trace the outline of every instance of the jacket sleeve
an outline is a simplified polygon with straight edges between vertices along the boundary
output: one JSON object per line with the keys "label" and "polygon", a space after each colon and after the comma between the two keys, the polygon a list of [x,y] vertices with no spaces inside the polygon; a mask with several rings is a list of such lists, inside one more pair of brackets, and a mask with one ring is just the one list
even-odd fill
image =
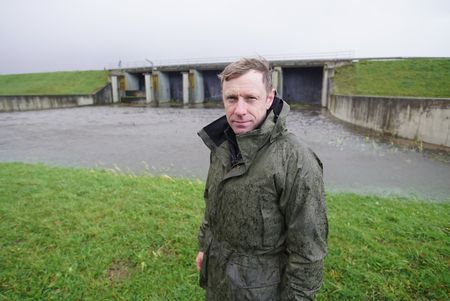
{"label": "jacket sleeve", "polygon": [[204,218],[200,226],[198,235],[199,251],[204,252],[205,252],[208,244],[209,231],[209,227],[208,223],[205,218]]}
{"label": "jacket sleeve", "polygon": [[315,154],[306,147],[288,159],[284,188],[280,200],[280,206],[285,217],[286,237],[286,248],[288,256],[286,270],[283,276],[284,282],[283,296],[282,300],[313,300],[315,294],[322,285],[323,271],[323,261],[327,253],[327,243],[328,227],[322,171],[322,164]]}
{"label": "jacket sleeve", "polygon": [[[210,238],[211,237],[210,232],[209,225],[207,219],[207,211],[205,210],[204,217],[201,224],[199,228],[198,236],[199,252],[204,252],[203,258],[203,262],[200,270],[199,277],[199,283],[200,287],[205,288],[207,287],[207,269],[209,252]],[[206,189],[205,192],[206,194]]]}
{"label": "jacket sleeve", "polygon": [[[204,252],[205,252],[210,242],[211,238],[211,237],[208,220],[209,220],[208,216],[209,210],[208,211],[209,201],[209,195],[210,173],[210,169],[208,172],[208,176],[205,185],[204,194],[204,198],[205,206],[203,219],[199,229],[198,237],[199,251]],[[212,154],[210,154],[210,166],[211,164],[212,158]]]}

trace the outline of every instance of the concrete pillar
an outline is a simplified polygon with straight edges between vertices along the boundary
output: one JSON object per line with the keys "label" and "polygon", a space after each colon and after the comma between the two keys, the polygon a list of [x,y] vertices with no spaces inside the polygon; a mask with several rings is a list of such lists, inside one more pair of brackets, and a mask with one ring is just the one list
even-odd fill
{"label": "concrete pillar", "polygon": [[117,103],[120,101],[119,94],[119,83],[118,76],[114,75],[115,76],[111,76],[112,91],[113,103]]}
{"label": "concrete pillar", "polygon": [[325,64],[323,68],[323,79],[322,84],[321,99],[321,103],[322,107],[327,107],[328,89],[328,66]]}
{"label": "concrete pillar", "polygon": [[283,97],[283,72],[281,67],[274,67],[272,73],[272,83],[273,87],[276,91],[277,92],[277,96],[281,98]]}
{"label": "concrete pillar", "polygon": [[183,96],[183,104],[188,104],[189,102],[189,73],[187,72],[182,72],[182,78]]}
{"label": "concrete pillar", "polygon": [[147,73],[144,74],[145,80],[145,87],[146,103],[151,103],[153,100],[153,90],[152,83],[151,74]]}
{"label": "concrete pillar", "polygon": [[170,82],[168,74],[164,72],[158,71],[154,71],[156,80],[157,84],[156,87],[154,86],[155,90],[156,98],[158,102],[166,102],[170,101],[171,97],[170,90]]}
{"label": "concrete pillar", "polygon": [[327,73],[326,90],[326,103],[327,109],[331,102],[331,98],[333,97],[334,89],[334,76],[336,65],[336,64],[328,62],[326,65],[327,66],[327,70],[326,75]]}
{"label": "concrete pillar", "polygon": [[125,81],[126,87],[124,88],[128,91],[135,91],[139,90],[139,79],[138,75],[131,73],[127,73],[129,72],[125,73]]}
{"label": "concrete pillar", "polygon": [[192,68],[189,72],[189,80],[190,86],[189,84],[190,89],[189,94],[189,100],[193,103],[203,103],[204,101],[204,82],[202,73]]}

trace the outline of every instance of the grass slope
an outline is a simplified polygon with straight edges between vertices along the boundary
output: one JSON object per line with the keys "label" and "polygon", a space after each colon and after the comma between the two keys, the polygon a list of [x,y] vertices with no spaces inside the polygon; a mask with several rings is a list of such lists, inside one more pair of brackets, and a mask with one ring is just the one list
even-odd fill
{"label": "grass slope", "polygon": [[108,80],[108,75],[107,71],[74,71],[70,72],[63,72],[41,73],[6,75],[0,75],[0,95],[67,95],[90,94],[107,84]]}
{"label": "grass slope", "polygon": [[[96,170],[62,168],[16,163],[1,163],[0,171],[0,300],[203,300],[203,291],[197,286],[198,276],[193,263],[197,250],[196,235],[203,211],[202,182],[162,177],[136,176]],[[324,284],[317,300],[448,300],[450,279],[449,268],[450,241],[449,237],[450,203],[439,204],[400,199],[350,194],[328,194],[329,225],[330,223],[329,246]]]}
{"label": "grass slope", "polygon": [[341,67],[336,69],[335,78],[335,93],[339,95],[366,95],[389,96],[429,97],[446,98],[450,98],[450,59],[407,59],[403,60],[371,61],[362,61]]}

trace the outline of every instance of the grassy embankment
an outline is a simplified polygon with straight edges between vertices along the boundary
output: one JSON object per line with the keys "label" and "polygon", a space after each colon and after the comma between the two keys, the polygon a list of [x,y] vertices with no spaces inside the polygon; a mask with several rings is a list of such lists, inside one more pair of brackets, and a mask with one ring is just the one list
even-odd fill
{"label": "grassy embankment", "polygon": [[[0,171],[0,300],[202,300],[203,292],[197,285],[198,276],[193,262],[196,251],[196,234],[203,210],[202,189],[204,184],[198,181],[122,174],[114,172],[83,169],[58,168],[36,165],[1,163]],[[410,200],[350,194],[329,194],[327,198],[330,224],[329,245],[324,285],[317,300],[448,300],[450,277],[449,269],[450,257],[450,203],[437,204]]]}
{"label": "grassy embankment", "polygon": [[[335,75],[335,93],[343,95],[370,95],[393,96],[439,97],[450,98],[450,59],[406,59],[404,60],[369,61],[362,61],[338,68]],[[63,95],[90,94],[106,84],[108,80],[107,71],[68,71],[62,72],[4,75],[0,75],[0,95]]]}
{"label": "grassy embankment", "polygon": [[450,59],[407,59],[403,60],[371,61],[362,61],[341,67],[336,69],[335,80],[335,93],[339,95],[358,95],[391,96],[428,97],[445,98],[450,98]]}
{"label": "grassy embankment", "polygon": [[0,75],[0,96],[3,95],[79,95],[90,94],[94,92],[107,84],[108,80],[108,75],[107,71],[69,71],[67,72],[35,73],[29,74]]}

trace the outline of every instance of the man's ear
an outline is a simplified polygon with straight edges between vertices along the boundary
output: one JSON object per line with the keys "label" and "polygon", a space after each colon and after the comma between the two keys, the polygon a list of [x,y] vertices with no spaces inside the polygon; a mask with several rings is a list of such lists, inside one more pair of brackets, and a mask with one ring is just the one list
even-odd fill
{"label": "man's ear", "polygon": [[268,93],[266,101],[266,109],[268,110],[271,106],[273,102],[275,95],[275,90],[273,87],[269,93]]}

